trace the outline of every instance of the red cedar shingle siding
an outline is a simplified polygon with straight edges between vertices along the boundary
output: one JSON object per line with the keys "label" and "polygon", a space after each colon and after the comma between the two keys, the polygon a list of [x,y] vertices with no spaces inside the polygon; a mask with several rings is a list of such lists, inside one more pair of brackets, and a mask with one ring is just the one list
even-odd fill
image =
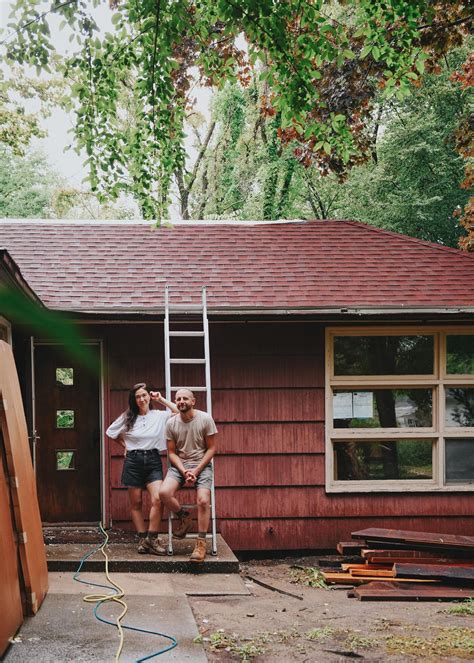
{"label": "red cedar shingle siding", "polygon": [[172,228],[153,229],[144,223],[13,222],[0,221],[0,246],[5,246],[21,269],[23,276],[48,307],[61,310],[100,311],[158,309],[163,307],[164,285],[167,281],[183,303],[191,302],[198,285],[207,284],[210,308],[274,309],[285,308],[474,307],[474,255],[385,231],[358,222],[334,220],[250,225],[243,223],[205,225],[179,224]]}

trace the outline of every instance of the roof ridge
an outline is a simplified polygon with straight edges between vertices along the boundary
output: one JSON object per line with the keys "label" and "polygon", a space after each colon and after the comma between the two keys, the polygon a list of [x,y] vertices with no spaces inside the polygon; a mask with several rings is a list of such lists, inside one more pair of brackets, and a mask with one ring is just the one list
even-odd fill
{"label": "roof ridge", "polygon": [[330,221],[335,221],[345,223],[351,225],[364,227],[367,230],[382,234],[399,237],[430,248],[434,248],[449,252],[459,256],[468,256],[471,260],[474,255],[470,253],[454,247],[446,246],[433,242],[402,233],[375,226],[367,222],[345,219],[330,219]]}

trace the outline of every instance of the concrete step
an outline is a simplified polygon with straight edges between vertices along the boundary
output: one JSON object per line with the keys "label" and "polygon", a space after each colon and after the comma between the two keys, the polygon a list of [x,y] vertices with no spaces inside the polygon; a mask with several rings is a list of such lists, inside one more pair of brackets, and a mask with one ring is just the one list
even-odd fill
{"label": "concrete step", "polygon": [[[217,549],[218,553],[215,557],[209,553],[203,563],[195,563],[188,561],[195,544],[195,537],[173,541],[174,554],[161,556],[150,554],[138,554],[136,542],[126,542],[108,543],[105,548],[109,561],[109,570],[117,572],[167,573],[239,573],[239,562],[221,535],[217,536]],[[97,549],[103,539],[98,537],[99,541],[56,543],[46,543],[46,553],[49,571],[76,571],[82,559],[89,553]],[[82,567],[82,571],[101,571],[104,566],[104,555],[98,550],[94,554],[87,558]],[[167,536],[160,536],[162,543],[166,548]],[[210,552],[211,539],[207,538],[207,547]],[[51,541],[50,536],[47,540]]]}

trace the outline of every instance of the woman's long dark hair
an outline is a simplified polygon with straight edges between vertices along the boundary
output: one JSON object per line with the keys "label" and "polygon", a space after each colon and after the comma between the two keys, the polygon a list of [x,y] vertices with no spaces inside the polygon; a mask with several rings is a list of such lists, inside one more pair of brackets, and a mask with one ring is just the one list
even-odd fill
{"label": "woman's long dark hair", "polygon": [[[145,383],[138,383],[133,386],[129,392],[128,401],[129,406],[125,413],[125,427],[127,432],[132,429],[136,421],[137,417],[139,413],[139,409],[136,400],[136,392],[140,389],[145,389],[149,394],[150,390]],[[149,409],[153,409],[153,404],[151,400],[149,404]]]}

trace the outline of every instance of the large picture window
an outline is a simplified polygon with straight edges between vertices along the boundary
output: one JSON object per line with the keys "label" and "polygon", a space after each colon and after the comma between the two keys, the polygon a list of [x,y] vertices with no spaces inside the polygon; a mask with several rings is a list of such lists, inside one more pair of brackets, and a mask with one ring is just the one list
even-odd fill
{"label": "large picture window", "polygon": [[343,491],[474,490],[474,331],[470,328],[405,328],[333,328],[327,330],[326,355],[326,487],[329,492]]}

